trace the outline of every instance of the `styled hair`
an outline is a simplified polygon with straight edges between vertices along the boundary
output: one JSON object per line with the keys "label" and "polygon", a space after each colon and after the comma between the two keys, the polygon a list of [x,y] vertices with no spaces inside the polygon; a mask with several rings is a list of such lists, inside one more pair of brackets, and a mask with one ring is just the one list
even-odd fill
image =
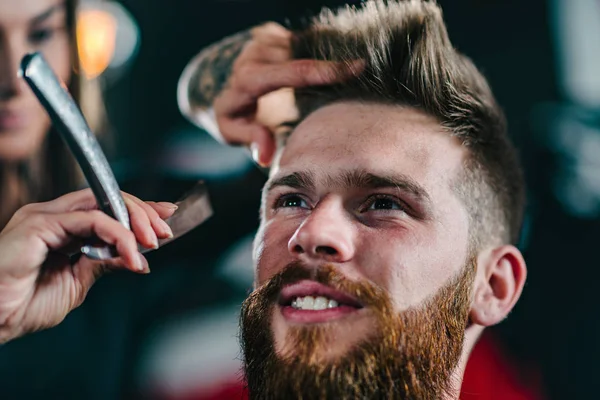
{"label": "styled hair", "polygon": [[357,7],[347,7],[337,11],[325,10],[311,21],[307,29],[298,32],[293,43],[293,58],[308,58],[340,62],[350,66],[357,60],[363,59],[367,67],[356,77],[336,85],[304,88],[296,90],[296,100],[302,118],[324,105],[342,101],[374,102],[415,108],[437,118],[441,125],[468,150],[462,173],[453,183],[454,189],[467,208],[470,218],[470,238],[475,250],[488,243],[495,242],[516,244],[519,238],[524,209],[525,195],[524,179],[516,151],[509,139],[504,116],[483,76],[469,59],[457,51],[450,42],[440,8],[434,1],[416,0],[370,0]]}

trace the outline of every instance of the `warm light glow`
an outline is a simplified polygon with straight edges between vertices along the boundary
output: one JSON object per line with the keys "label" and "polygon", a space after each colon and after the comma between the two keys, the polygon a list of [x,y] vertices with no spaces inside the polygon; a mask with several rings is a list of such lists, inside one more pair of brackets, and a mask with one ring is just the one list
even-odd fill
{"label": "warm light glow", "polygon": [[117,28],[117,22],[113,15],[106,11],[89,9],[80,11],[78,16],[77,27],[78,50],[80,59],[80,66],[85,76],[91,79],[101,75],[109,65],[115,52]]}

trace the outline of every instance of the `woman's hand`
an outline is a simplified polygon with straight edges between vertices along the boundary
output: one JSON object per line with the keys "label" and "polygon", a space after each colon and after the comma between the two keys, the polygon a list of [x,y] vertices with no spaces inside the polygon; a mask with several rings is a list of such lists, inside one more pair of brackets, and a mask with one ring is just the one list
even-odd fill
{"label": "woman's hand", "polygon": [[199,125],[205,125],[205,118],[210,107],[214,109],[217,128],[225,142],[230,144],[252,146],[254,160],[262,166],[269,166],[275,153],[275,131],[283,123],[296,122],[298,118],[293,89],[302,87],[331,84],[348,78],[360,72],[365,65],[358,62],[350,68],[339,63],[309,59],[293,59],[292,48],[293,33],[280,25],[270,22],[225,39],[209,47],[199,54],[184,71],[180,84],[179,104],[182,112]]}
{"label": "woman's hand", "polygon": [[[133,196],[123,193],[130,216],[132,231],[127,229],[117,221],[97,209],[96,201],[90,189],[68,194],[50,202],[27,205],[18,210],[0,234],[0,344],[24,334],[55,326],[61,322],[69,312],[81,304],[93,283],[108,269],[126,269],[141,274],[149,272],[147,260],[138,252],[138,243],[147,248],[157,247],[157,239],[168,238],[173,234],[163,220],[173,214],[177,206],[170,203],[144,202]],[[115,246],[120,256],[108,261],[94,261],[83,256],[72,263],[68,255],[78,250],[84,240],[95,236],[110,245]]]}

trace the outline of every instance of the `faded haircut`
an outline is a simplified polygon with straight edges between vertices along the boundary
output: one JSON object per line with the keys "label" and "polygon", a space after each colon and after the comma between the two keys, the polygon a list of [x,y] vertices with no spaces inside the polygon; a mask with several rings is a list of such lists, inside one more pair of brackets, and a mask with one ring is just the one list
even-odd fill
{"label": "faded haircut", "polygon": [[341,84],[295,90],[301,119],[324,105],[340,101],[357,101],[383,103],[415,108],[435,117],[468,150],[462,173],[453,183],[454,189],[467,208],[470,218],[471,250],[476,251],[485,245],[518,242],[522,222],[525,199],[524,180],[517,154],[508,137],[505,119],[485,79],[472,62],[453,47],[449,39],[440,8],[434,1],[415,0],[395,1],[372,0],[364,3],[360,8],[348,7],[336,11],[325,10],[311,21],[307,29],[298,32],[293,43],[294,58],[309,58],[341,62],[350,65],[357,59],[364,59],[367,67],[359,76]]}

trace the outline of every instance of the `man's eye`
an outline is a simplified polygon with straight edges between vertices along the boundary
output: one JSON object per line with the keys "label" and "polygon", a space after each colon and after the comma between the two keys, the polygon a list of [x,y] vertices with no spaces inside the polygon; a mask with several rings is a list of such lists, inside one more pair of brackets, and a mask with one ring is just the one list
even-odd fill
{"label": "man's eye", "polygon": [[363,212],[365,211],[384,210],[399,210],[404,211],[405,208],[402,205],[400,201],[392,197],[388,196],[377,196],[370,199],[367,203],[365,208]]}
{"label": "man's eye", "polygon": [[275,208],[307,208],[309,207],[307,203],[303,198],[298,195],[284,195],[277,200],[275,204]]}
{"label": "man's eye", "polygon": [[29,42],[34,45],[39,45],[43,44],[51,39],[55,33],[53,29],[39,29],[31,32],[28,37]]}

